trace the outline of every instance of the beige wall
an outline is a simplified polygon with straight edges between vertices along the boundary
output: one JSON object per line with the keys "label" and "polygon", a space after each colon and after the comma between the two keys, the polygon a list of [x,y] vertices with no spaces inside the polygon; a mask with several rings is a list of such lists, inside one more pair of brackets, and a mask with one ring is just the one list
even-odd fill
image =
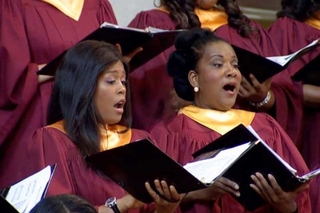
{"label": "beige wall", "polygon": [[134,18],[137,13],[143,10],[147,10],[153,8],[153,1],[155,0],[108,0],[110,1],[112,5],[118,21],[118,24],[122,26],[127,26],[132,19]]}

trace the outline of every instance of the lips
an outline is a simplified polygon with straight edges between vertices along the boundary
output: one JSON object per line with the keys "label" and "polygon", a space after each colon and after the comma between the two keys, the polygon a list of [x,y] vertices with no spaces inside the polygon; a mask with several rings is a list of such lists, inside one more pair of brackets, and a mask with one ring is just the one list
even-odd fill
{"label": "lips", "polygon": [[233,92],[231,93],[235,92],[236,87],[236,83],[232,82],[230,83],[228,83],[223,86],[223,89],[228,92]]}
{"label": "lips", "polygon": [[127,100],[123,99],[121,100],[114,105],[115,108],[119,109],[123,109],[126,102],[126,101]]}

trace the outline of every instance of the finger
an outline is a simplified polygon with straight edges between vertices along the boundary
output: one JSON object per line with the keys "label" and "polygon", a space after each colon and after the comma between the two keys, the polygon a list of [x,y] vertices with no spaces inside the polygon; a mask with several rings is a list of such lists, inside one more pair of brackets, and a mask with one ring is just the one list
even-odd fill
{"label": "finger", "polygon": [[171,199],[171,193],[169,188],[166,182],[166,181],[163,180],[159,183],[161,183],[161,187],[162,189],[163,195],[169,199]]}
{"label": "finger", "polygon": [[131,58],[132,58],[138,53],[142,51],[144,49],[141,47],[136,48],[133,52],[131,52],[127,55],[125,56]]}
{"label": "finger", "polygon": [[275,195],[276,195],[273,189],[269,184],[262,174],[260,173],[256,173],[256,176],[259,180],[261,184],[262,188],[262,192],[268,197],[272,200],[274,200]]}
{"label": "finger", "polygon": [[269,174],[268,173],[268,178],[270,182],[271,187],[272,187],[274,192],[276,195],[280,195],[284,193],[284,192],[280,186],[278,184],[276,180],[273,175]]}
{"label": "finger", "polygon": [[120,44],[118,43],[116,43],[115,46],[118,51],[122,54],[122,49]]}
{"label": "finger", "polygon": [[220,182],[225,185],[235,190],[239,190],[239,185],[236,183],[224,177],[220,177],[222,178],[219,178],[218,182]]}
{"label": "finger", "polygon": [[241,86],[247,90],[250,90],[252,86],[251,85],[247,79],[243,76],[242,77],[241,82]]}
{"label": "finger", "polygon": [[261,84],[256,78],[253,74],[250,74],[249,76],[253,86],[257,92],[261,91],[262,87]]}
{"label": "finger", "polygon": [[154,201],[155,202],[159,202],[160,198],[157,193],[153,190],[148,182],[147,183],[146,181],[145,186],[148,192]]}
{"label": "finger", "polygon": [[256,190],[261,197],[270,203],[271,200],[267,195],[264,190],[261,181],[260,183],[260,179],[258,179],[258,177],[254,175],[251,175],[251,179],[253,180],[254,184],[249,185]]}
{"label": "finger", "polygon": [[310,185],[307,183],[304,184],[300,186],[295,190],[294,189],[294,193],[298,194],[300,192],[309,188]]}
{"label": "finger", "polygon": [[[239,188],[238,186],[236,187],[234,186],[238,184],[236,184],[231,181],[226,179],[225,182],[230,185],[225,185],[223,182],[219,181],[216,182],[215,185],[216,186],[219,193],[219,194],[223,195],[227,193],[233,194],[233,195],[238,197],[240,196],[240,192],[238,190]],[[238,187],[238,189],[235,188],[237,188]]]}
{"label": "finger", "polygon": [[179,200],[179,201],[182,199],[180,198],[185,196],[185,194],[179,194],[175,188],[174,186],[170,185],[169,190],[170,188],[171,198],[171,199],[175,200]]}
{"label": "finger", "polygon": [[154,180],[155,187],[159,194],[160,193],[162,196],[163,194],[163,190],[159,180]]}
{"label": "finger", "polygon": [[241,94],[241,97],[248,97],[248,93],[246,89],[241,85],[240,84],[239,95]]}

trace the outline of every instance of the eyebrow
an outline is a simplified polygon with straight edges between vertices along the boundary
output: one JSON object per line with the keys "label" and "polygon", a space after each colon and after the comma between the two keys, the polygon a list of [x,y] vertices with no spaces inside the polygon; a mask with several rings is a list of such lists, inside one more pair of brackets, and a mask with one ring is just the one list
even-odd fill
{"label": "eyebrow", "polygon": [[[211,58],[215,57],[224,58],[223,55],[218,54],[213,54],[215,55],[211,55],[210,59]],[[235,55],[233,55],[232,58],[238,60],[237,56]]]}
{"label": "eyebrow", "polygon": [[107,72],[106,70],[104,74],[110,74],[108,73],[115,74],[125,74],[126,76],[126,72],[124,70],[119,72],[120,71],[114,70],[108,70]]}

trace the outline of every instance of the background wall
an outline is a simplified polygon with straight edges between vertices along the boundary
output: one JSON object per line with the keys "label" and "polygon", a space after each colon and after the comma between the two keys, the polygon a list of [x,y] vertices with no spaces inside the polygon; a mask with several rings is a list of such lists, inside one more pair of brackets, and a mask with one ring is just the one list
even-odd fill
{"label": "background wall", "polygon": [[143,10],[147,10],[153,8],[154,3],[154,0],[108,0],[110,1],[112,5],[118,21],[119,26],[127,26],[131,20],[135,17],[136,14]]}

